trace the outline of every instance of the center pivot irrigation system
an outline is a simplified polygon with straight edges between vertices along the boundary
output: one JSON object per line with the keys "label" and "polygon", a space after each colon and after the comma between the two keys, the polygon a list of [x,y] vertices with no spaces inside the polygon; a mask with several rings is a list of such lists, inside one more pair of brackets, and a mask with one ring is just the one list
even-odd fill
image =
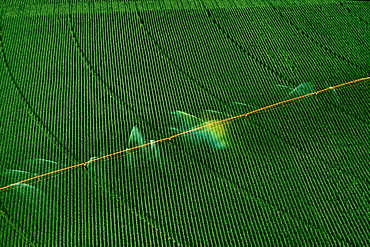
{"label": "center pivot irrigation system", "polygon": [[[110,154],[101,157],[95,158],[83,163],[73,165],[39,175],[2,187],[0,189],[3,192],[10,189],[15,189],[19,185],[27,182],[34,181],[29,184],[41,181],[51,177],[47,177],[54,174],[62,173],[77,167],[86,167],[90,163],[100,160],[105,159],[112,159],[115,155],[124,154],[115,158],[121,157],[125,155],[130,153],[130,151],[138,149],[145,147],[149,147],[153,144],[166,141],[171,142],[174,138],[185,135],[194,133],[199,130],[203,129],[204,130],[212,126],[218,126],[221,124],[227,124],[236,119],[246,117],[252,114],[276,109],[306,98],[310,96],[316,96],[321,93],[332,90],[336,89],[340,90],[348,87],[352,87],[370,81],[370,77],[369,77],[359,79],[340,84],[310,93],[275,103],[246,113],[228,118],[218,121],[213,121],[209,123],[186,131],[164,138],[144,144],[140,145]],[[139,150],[135,151],[138,152]]]}

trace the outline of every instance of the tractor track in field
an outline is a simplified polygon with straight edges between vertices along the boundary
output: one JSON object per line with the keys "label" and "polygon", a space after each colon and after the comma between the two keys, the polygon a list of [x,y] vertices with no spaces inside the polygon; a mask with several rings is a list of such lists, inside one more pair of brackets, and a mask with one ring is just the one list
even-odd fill
{"label": "tractor track in field", "polygon": [[[301,35],[307,38],[310,42],[314,44],[321,49],[327,52],[332,56],[358,69],[359,69],[367,74],[370,74],[370,71],[366,71],[366,69],[341,55],[335,52],[328,47],[325,46],[318,41],[316,40],[312,37],[306,32],[300,28],[291,21],[286,19],[284,15],[283,15],[281,11],[271,3],[269,3],[270,5],[280,16],[282,18],[294,29]],[[370,123],[368,119],[364,119],[360,117],[357,115],[355,115],[344,108],[338,105],[333,105],[333,107],[337,107],[342,110],[341,111],[350,116],[354,119],[358,121],[360,121],[366,124]],[[327,102],[331,104],[333,103],[329,102]],[[363,45],[367,46],[366,44]]]}
{"label": "tractor track in field", "polygon": [[351,10],[349,7],[345,6],[345,3],[343,2],[339,2],[340,6],[342,6],[345,10],[346,12],[350,14],[356,18],[360,21],[364,23],[368,26],[369,26],[370,22],[367,20],[362,18],[352,11]]}
{"label": "tractor track in field", "polygon": [[[213,16],[210,10],[206,8],[206,7],[203,2],[200,2],[207,14],[207,15],[211,20],[213,24],[217,26],[217,27],[224,36],[233,44],[242,51],[242,53],[249,57],[264,68],[271,72],[277,76],[284,81],[288,82],[292,85],[294,85],[294,82],[276,69],[259,59],[245,48],[245,47],[233,38],[217,21]],[[346,109],[338,105],[336,105],[329,101],[326,102],[330,104],[334,107],[338,107],[343,112],[351,117],[355,120],[359,121],[366,124],[370,124],[368,119],[364,119],[350,112]],[[271,7],[275,9],[277,8],[275,7]]]}
{"label": "tractor track in field", "polygon": [[30,239],[30,235],[28,233],[24,232],[21,231],[15,222],[11,219],[10,218],[6,213],[6,212],[1,209],[0,210],[0,217],[4,219],[8,225],[16,231],[22,238],[23,239],[31,246],[39,246],[39,244],[33,240]]}
{"label": "tractor track in field", "polygon": [[[366,26],[369,27],[369,21],[365,20],[358,16],[354,13],[347,7],[341,2],[339,2],[340,6],[345,9],[344,10],[344,11],[351,16],[352,16],[357,19],[361,22],[365,23]],[[358,32],[352,28],[359,41],[369,50],[370,50],[370,49],[369,45],[365,43],[365,42],[360,36]],[[347,19],[347,23],[350,24],[348,21]]]}
{"label": "tractor track in field", "polygon": [[[100,77],[94,69],[90,62],[87,58],[82,48],[77,39],[76,33],[74,30],[72,23],[72,16],[71,11],[68,16],[69,22],[70,32],[72,36],[73,42],[75,44],[83,62],[90,72],[101,84],[106,92],[113,97],[114,100],[123,108],[125,107],[121,104],[122,100],[118,99],[116,95],[113,92],[113,91]],[[121,199],[121,197],[115,194],[107,188],[100,186],[102,185],[94,183],[95,185],[100,187],[103,189],[126,210],[132,213],[141,220],[161,234],[167,236],[167,239],[178,245],[180,244],[176,239],[170,236],[167,232],[163,230],[155,224],[150,220],[146,219],[138,210],[134,210],[127,206],[125,201]],[[142,120],[141,121],[151,128],[154,129],[153,125],[152,127],[141,115],[137,116]],[[130,110],[134,116],[136,115],[134,110],[132,108],[127,102],[123,102]]]}
{"label": "tractor track in field", "polygon": [[[9,75],[11,81],[16,91],[18,96],[23,104],[23,106],[27,113],[36,124],[41,130],[44,135],[53,143],[56,148],[60,149],[65,156],[72,162],[78,162],[72,157],[74,157],[70,151],[53,133],[46,125],[41,118],[33,108],[22,91],[19,85],[17,84],[13,74],[11,71],[10,66],[8,60],[6,56],[3,38],[3,32],[1,24],[0,27],[0,50],[2,60]],[[4,212],[1,216],[5,218],[8,223],[13,228],[32,246],[37,246],[40,244],[34,241],[36,240],[31,240],[31,234],[22,231],[17,227],[16,223],[7,217]]]}
{"label": "tractor track in field", "polygon": [[[251,56],[249,55],[254,55],[249,52],[247,52],[247,49],[241,44],[240,44],[227,33],[216,20],[212,15],[211,10],[207,9],[203,2],[200,2],[207,14],[207,15],[211,20],[213,24],[217,26],[217,27],[226,37],[228,39],[237,47],[242,50],[243,53],[250,57],[260,65],[273,73],[283,80],[294,85],[293,81],[286,77],[270,66],[262,61],[257,59],[256,56]],[[342,107],[335,104],[329,101],[325,101],[328,103],[334,107],[334,108],[338,108],[344,113],[353,119],[357,121],[361,122],[365,124],[369,124],[369,120],[367,119],[360,118],[359,116],[355,115]]]}
{"label": "tractor track in field", "polygon": [[138,118],[141,122],[145,124],[152,129],[155,129],[152,125],[148,123],[142,115],[136,113],[132,107],[128,102],[121,99],[120,98],[120,97],[116,95],[112,89],[98,74],[87,57],[80,44],[80,43],[77,38],[76,32],[73,26],[72,21],[72,15],[71,12],[68,16],[68,25],[70,29],[70,33],[72,37],[72,42],[74,43],[83,63],[90,73],[98,82],[106,93],[111,96],[118,105],[123,109],[128,108],[132,114],[134,116]]}
{"label": "tractor track in field", "polygon": [[271,72],[277,76],[284,81],[291,83],[293,86],[294,82],[287,77],[276,69],[275,69],[267,63],[259,59],[251,52],[236,40],[223,28],[221,26],[213,16],[210,10],[206,8],[206,7],[202,1],[200,3],[206,13],[207,16],[211,21],[224,36],[245,55],[250,58],[262,67]]}
{"label": "tractor track in field", "polygon": [[56,147],[61,150],[64,155],[68,158],[70,162],[77,162],[72,154],[69,149],[65,146],[63,142],[57,138],[55,134],[48,128],[39,115],[36,111],[31,105],[22,91],[20,87],[17,83],[12,72],[11,71],[9,63],[6,56],[3,38],[2,33],[2,26],[0,26],[0,46],[2,59],[5,65],[5,67],[10,77],[10,79],[16,91],[28,114],[31,118],[41,130],[44,134],[54,145]]}
{"label": "tractor track in field", "polygon": [[190,75],[172,60],[170,57],[164,50],[159,43],[145,26],[145,24],[140,14],[140,11],[136,11],[136,14],[141,26],[145,31],[149,38],[153,43],[157,49],[159,53],[163,55],[166,59],[170,65],[174,67],[176,71],[183,75],[187,78],[198,88],[209,95],[214,99],[226,105],[229,103],[225,101],[219,97],[215,94],[205,88],[204,84],[199,83],[195,78]]}
{"label": "tractor track in field", "polygon": [[270,2],[268,2],[271,7],[274,11],[278,13],[278,14],[285,22],[291,26],[293,30],[294,30],[300,35],[304,37],[316,46],[320,48],[322,50],[328,53],[332,56],[346,63],[351,66],[364,72],[367,74],[370,74],[370,71],[367,70],[358,64],[345,57],[345,56],[335,52],[331,48],[326,46],[319,41],[312,37],[309,33],[298,26],[292,21],[286,18],[284,14],[279,9],[279,8],[274,5]]}
{"label": "tractor track in field", "polygon": [[306,31],[305,31],[290,20],[287,18],[285,16],[279,9],[271,3],[269,3],[273,10],[277,12],[282,19],[291,26],[293,30],[294,30],[299,34],[304,37],[316,46],[320,48],[322,50],[334,57],[346,63],[351,66],[364,72],[367,74],[370,74],[370,70],[368,70],[350,59],[346,58],[346,56],[338,53],[331,49],[330,47],[326,46],[318,40],[313,37]]}

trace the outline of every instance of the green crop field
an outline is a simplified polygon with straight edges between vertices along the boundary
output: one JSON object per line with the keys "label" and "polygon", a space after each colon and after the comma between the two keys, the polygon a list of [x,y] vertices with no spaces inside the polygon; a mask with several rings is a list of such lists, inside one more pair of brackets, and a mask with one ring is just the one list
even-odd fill
{"label": "green crop field", "polygon": [[2,0],[0,7],[0,246],[205,246],[286,245],[367,246],[370,242],[370,2],[338,0],[120,0]]}

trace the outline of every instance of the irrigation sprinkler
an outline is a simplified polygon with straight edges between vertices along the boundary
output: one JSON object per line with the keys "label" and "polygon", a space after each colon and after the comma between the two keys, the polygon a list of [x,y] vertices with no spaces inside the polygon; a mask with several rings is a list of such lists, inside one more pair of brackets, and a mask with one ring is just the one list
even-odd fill
{"label": "irrigation sprinkler", "polygon": [[[282,107],[284,105],[299,101],[303,99],[313,95],[317,96],[318,94],[329,90],[335,93],[337,88],[344,88],[353,86],[358,85],[364,83],[370,79],[369,77],[359,79],[347,82],[330,87],[303,95],[293,98],[282,101],[242,114],[218,121],[212,121],[204,123],[204,121],[200,120],[203,125],[193,125],[193,127],[169,137],[160,139],[154,142],[168,141],[168,143],[171,143],[171,138],[177,137],[182,135],[186,136],[190,134],[194,134],[201,133],[208,130],[211,125],[215,125],[216,127],[220,124],[226,124],[236,119],[240,118],[245,117],[251,114],[267,111]],[[80,166],[84,166],[90,162],[89,161],[65,167],[51,171],[29,178],[1,187],[0,191],[5,191],[16,185],[20,184],[44,177],[64,171],[66,172],[72,169]],[[112,156],[132,150],[141,148],[152,144],[150,143],[143,143],[144,139],[135,125],[130,136],[129,145],[131,140],[139,141],[139,145],[101,157],[95,159],[98,160],[108,158]],[[171,113],[179,116],[181,121],[181,116],[186,116],[193,120],[199,121],[199,118],[183,112],[178,111]],[[49,163],[47,160],[39,159],[39,161],[45,161]],[[50,162],[56,164],[56,162]]]}

